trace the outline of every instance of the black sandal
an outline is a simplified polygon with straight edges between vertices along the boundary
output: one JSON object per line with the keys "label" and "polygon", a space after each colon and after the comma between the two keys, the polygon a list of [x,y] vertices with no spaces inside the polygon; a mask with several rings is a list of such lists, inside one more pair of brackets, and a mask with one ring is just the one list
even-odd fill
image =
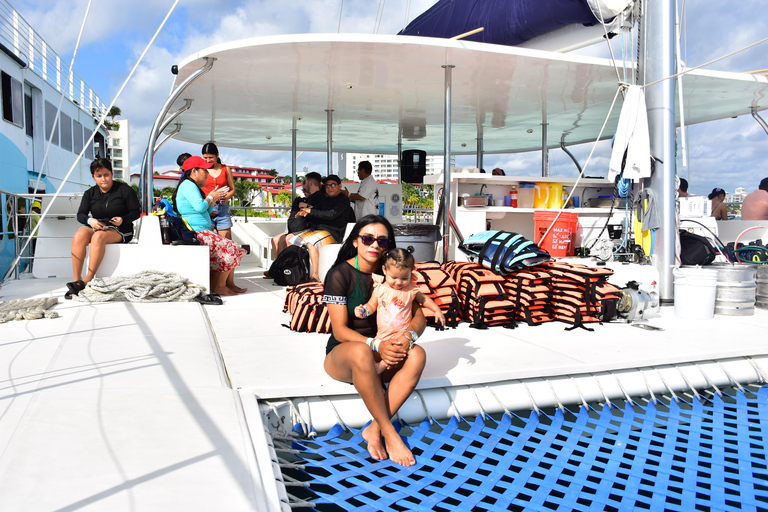
{"label": "black sandal", "polygon": [[65,295],[65,299],[70,300],[73,295],[78,295],[80,291],[85,290],[86,284],[81,280],[77,280],[77,281],[66,283],[66,288],[67,286],[68,291]]}
{"label": "black sandal", "polygon": [[211,293],[213,294],[198,295],[194,300],[198,302],[203,305],[223,305],[223,301],[220,295]]}

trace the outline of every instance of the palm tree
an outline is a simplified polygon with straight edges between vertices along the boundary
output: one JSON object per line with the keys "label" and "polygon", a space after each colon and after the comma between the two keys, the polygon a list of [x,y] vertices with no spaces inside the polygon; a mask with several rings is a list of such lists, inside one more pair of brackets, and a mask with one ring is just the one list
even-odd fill
{"label": "palm tree", "polygon": [[248,199],[250,190],[260,190],[261,187],[254,182],[247,180],[241,180],[235,182],[235,192],[234,197],[239,201],[240,205],[243,205],[244,201]]}
{"label": "palm tree", "polygon": [[108,117],[110,117],[112,122],[114,122],[114,118],[117,116],[121,116],[121,109],[117,106],[115,105],[110,108],[108,115]]}
{"label": "palm tree", "polygon": [[115,122],[114,118],[117,116],[121,116],[121,110],[118,106],[114,105],[110,109],[107,116],[111,118],[111,121],[105,121],[105,125],[108,129],[113,131],[115,130],[119,130],[119,122]]}

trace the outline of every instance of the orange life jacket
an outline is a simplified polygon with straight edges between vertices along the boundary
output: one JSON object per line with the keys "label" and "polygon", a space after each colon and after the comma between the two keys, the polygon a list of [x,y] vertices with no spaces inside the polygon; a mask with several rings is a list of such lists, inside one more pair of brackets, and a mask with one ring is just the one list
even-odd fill
{"label": "orange life jacket", "polygon": [[549,272],[552,276],[553,293],[552,300],[552,309],[555,319],[571,324],[570,330],[579,327],[589,330],[584,323],[610,321],[616,316],[616,308],[621,290],[606,281],[614,273],[610,269],[589,267],[585,265],[553,261],[549,261],[541,264],[538,269]]}
{"label": "orange life jacket", "polygon": [[[446,327],[456,327],[459,320],[459,305],[456,290],[456,281],[442,268],[438,262],[417,262],[414,269],[415,282],[420,292],[433,300],[444,314],[446,321]],[[429,325],[435,325],[435,318],[433,313],[425,308],[421,308]]]}
{"label": "orange life jacket", "polygon": [[516,327],[515,315],[516,305],[508,296],[504,286],[506,279],[488,269],[479,266],[475,268],[463,268],[458,286],[459,301],[462,311],[462,315],[471,322],[471,327],[482,329],[492,326],[504,326],[510,328]]}
{"label": "orange life jacket", "polygon": [[329,314],[325,305],[322,300],[324,285],[318,282],[309,282],[287,287],[283,311],[292,315],[290,322],[283,325],[297,332],[306,332],[331,333],[331,323]]}

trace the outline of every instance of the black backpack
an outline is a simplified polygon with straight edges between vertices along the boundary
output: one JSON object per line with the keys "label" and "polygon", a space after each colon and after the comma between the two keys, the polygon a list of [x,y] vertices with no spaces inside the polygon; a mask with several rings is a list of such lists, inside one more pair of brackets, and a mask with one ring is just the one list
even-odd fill
{"label": "black backpack", "polygon": [[684,230],[680,230],[680,243],[681,249],[680,253],[681,263],[684,265],[707,265],[713,262],[716,256],[715,249],[707,238]]}
{"label": "black backpack", "polygon": [[190,230],[188,226],[180,217],[174,216],[168,216],[166,217],[169,227],[169,237],[172,245],[199,245],[200,243],[196,236],[195,231]]}
{"label": "black backpack", "polygon": [[310,281],[310,275],[309,252],[306,246],[300,246],[290,245],[279,254],[270,267],[268,271],[271,278],[273,278],[275,283],[282,286],[293,286]]}

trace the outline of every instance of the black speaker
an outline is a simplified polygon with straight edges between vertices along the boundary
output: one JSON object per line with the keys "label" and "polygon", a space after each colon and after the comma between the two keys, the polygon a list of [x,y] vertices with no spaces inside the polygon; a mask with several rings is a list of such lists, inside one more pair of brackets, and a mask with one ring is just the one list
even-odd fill
{"label": "black speaker", "polygon": [[426,151],[418,150],[406,150],[402,152],[401,171],[401,181],[407,183],[423,183],[423,179],[426,174]]}

